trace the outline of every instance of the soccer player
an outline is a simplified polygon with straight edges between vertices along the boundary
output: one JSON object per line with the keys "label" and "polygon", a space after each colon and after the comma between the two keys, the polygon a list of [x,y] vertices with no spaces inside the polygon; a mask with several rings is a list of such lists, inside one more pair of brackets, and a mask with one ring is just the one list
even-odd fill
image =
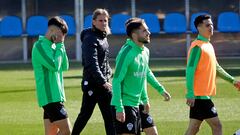
{"label": "soccer player", "polygon": [[109,83],[111,75],[111,69],[109,65],[109,46],[108,42],[107,37],[110,32],[110,29],[108,23],[110,17],[108,12],[104,9],[96,9],[93,14],[92,23],[92,28],[88,28],[82,31],[81,35],[82,47],[82,59],[83,71],[82,88],[83,94],[81,110],[74,124],[72,135],[79,135],[84,128],[90,118],[92,114],[96,104],[98,103],[100,110],[104,120],[106,135],[115,135],[115,130],[113,124],[110,102],[112,97],[112,85]]}
{"label": "soccer player", "polygon": [[66,99],[65,98],[64,86],[63,81],[63,71],[68,70],[69,66],[68,59],[64,45],[64,40],[68,30],[68,26],[64,20],[57,16],[52,18],[48,22],[48,28],[47,33],[43,36],[39,36],[39,40],[35,42],[32,51],[32,63],[34,71],[36,86],[37,95],[39,106],[43,108],[44,112],[44,117],[43,115],[44,120],[45,134],[48,135],[58,134],[65,135],[70,135],[71,130],[70,127],[70,122],[68,117],[67,112],[64,107],[63,103]]}
{"label": "soccer player", "polygon": [[211,43],[210,44],[210,39],[213,34],[213,24],[210,15],[200,15],[195,19],[194,24],[198,31],[198,35],[196,39],[192,42],[189,50],[187,63],[186,74],[186,80],[187,90],[186,99],[187,99],[186,103],[190,108],[190,120],[188,128],[185,135],[195,135],[199,130],[199,128],[203,120],[204,120],[208,123],[212,130],[212,135],[222,135],[222,128],[221,123],[218,117],[217,111],[211,99],[216,93],[216,85],[215,83],[216,79],[216,75],[229,82],[239,89],[240,82],[235,80],[233,77],[226,72],[224,70],[218,63],[215,56],[214,49]]}
{"label": "soccer player", "polygon": [[117,134],[140,134],[140,122],[141,118],[139,108],[140,103],[142,102],[144,106],[144,112],[145,114],[149,113],[149,101],[147,93],[147,82],[151,84],[167,101],[171,99],[170,95],[157,80],[150,69],[148,65],[149,57],[149,51],[144,44],[150,43],[150,33],[146,24],[143,19],[137,18],[130,18],[126,23],[126,31],[129,38],[126,41],[126,42],[121,49],[116,59],[116,69],[113,80],[113,95],[111,103],[113,107],[114,124],[115,124]]}

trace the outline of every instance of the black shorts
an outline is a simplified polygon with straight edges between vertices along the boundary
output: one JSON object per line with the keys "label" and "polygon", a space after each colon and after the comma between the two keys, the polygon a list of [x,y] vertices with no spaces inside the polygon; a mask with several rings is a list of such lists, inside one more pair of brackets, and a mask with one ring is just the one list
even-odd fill
{"label": "black shorts", "polygon": [[59,102],[54,102],[56,103],[50,103],[44,106],[43,105],[44,113],[44,119],[49,119],[50,121],[51,122],[52,122],[68,118],[68,116],[67,112],[64,107],[63,103]]}
{"label": "black shorts", "polygon": [[154,127],[154,125],[155,127],[154,122],[152,118],[149,113],[143,113],[144,109],[144,105],[140,104],[142,105],[139,105],[140,114],[141,118],[141,128],[143,129],[151,127]]}
{"label": "black shorts", "polygon": [[205,119],[216,117],[218,116],[216,108],[214,106],[213,102],[209,99],[195,99],[195,102],[194,107],[190,107],[190,118],[192,119],[196,119],[202,121]]}
{"label": "black shorts", "polygon": [[116,110],[113,106],[113,111],[114,121],[114,125],[116,129],[117,134],[121,134],[125,133],[130,134],[140,135],[140,117],[139,108],[137,107],[124,106],[125,116],[125,121],[124,123],[120,122],[116,119]]}

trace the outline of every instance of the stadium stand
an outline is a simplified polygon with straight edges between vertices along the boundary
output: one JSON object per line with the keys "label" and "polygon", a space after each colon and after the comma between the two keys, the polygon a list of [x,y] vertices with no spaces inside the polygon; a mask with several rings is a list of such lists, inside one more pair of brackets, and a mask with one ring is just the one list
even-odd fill
{"label": "stadium stand", "polygon": [[130,17],[129,15],[123,14],[114,14],[112,17],[111,23],[110,23],[112,34],[114,34],[119,35],[124,34],[126,33],[125,29],[125,25],[126,19],[127,21]]}
{"label": "stadium stand", "polygon": [[69,15],[60,15],[60,17],[64,19],[66,22],[68,26],[68,35],[71,36],[75,35],[76,31],[76,26],[75,21],[73,17]]}
{"label": "stadium stand", "polygon": [[139,17],[145,20],[146,23],[149,28],[149,29],[152,34],[156,34],[160,33],[160,23],[158,19],[157,15],[150,13],[143,13],[145,14],[141,14]]}
{"label": "stadium stand", "polygon": [[163,28],[166,33],[172,34],[176,34],[185,33],[186,31],[186,19],[184,15],[179,13],[170,13],[166,14],[166,16],[164,20],[164,23]]}
{"label": "stadium stand", "polygon": [[27,19],[26,31],[28,35],[29,36],[33,36],[44,35],[47,29],[47,25],[48,21],[47,17],[43,16],[32,16]]}
{"label": "stadium stand", "polygon": [[83,25],[84,29],[92,26],[92,14],[85,16],[84,19],[84,27]]}
{"label": "stadium stand", "polygon": [[191,15],[190,22],[190,29],[192,33],[197,33],[197,30],[194,25],[194,21],[197,16],[205,14],[209,14],[205,12],[197,12],[199,13],[195,13]]}
{"label": "stadium stand", "polygon": [[223,12],[219,14],[218,18],[217,27],[219,32],[240,32],[240,19],[238,14],[234,12]]}
{"label": "stadium stand", "polygon": [[16,16],[5,16],[2,20],[0,24],[0,28],[1,32],[0,32],[2,37],[14,37],[21,36],[23,32],[22,23],[20,18]]}

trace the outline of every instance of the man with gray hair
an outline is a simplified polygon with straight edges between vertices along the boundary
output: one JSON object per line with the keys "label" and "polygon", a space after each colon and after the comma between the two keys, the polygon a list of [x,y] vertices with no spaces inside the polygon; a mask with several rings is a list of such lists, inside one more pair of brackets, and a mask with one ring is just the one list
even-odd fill
{"label": "man with gray hair", "polygon": [[110,29],[108,23],[110,17],[108,12],[104,9],[96,9],[93,14],[92,24],[92,28],[88,28],[82,31],[81,35],[82,47],[82,60],[83,70],[82,89],[83,93],[81,110],[76,120],[74,125],[72,135],[76,135],[80,134],[90,118],[92,114],[96,104],[98,103],[100,110],[104,120],[106,133],[108,135],[114,135],[115,131],[113,126],[110,102],[112,97],[112,86],[109,82],[112,73],[109,64],[109,45],[107,40],[107,36],[110,32]]}

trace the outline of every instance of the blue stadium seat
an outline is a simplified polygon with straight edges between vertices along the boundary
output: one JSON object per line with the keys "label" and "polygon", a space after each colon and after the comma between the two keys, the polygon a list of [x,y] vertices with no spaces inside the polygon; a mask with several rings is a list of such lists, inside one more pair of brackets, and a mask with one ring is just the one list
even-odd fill
{"label": "blue stadium seat", "polygon": [[223,12],[221,13],[220,13],[218,17],[218,21],[217,25],[219,33],[220,32],[240,32],[240,19],[238,14],[234,12]]}
{"label": "blue stadium seat", "polygon": [[1,28],[1,36],[6,37],[14,37],[21,36],[22,32],[23,32],[22,23],[20,18],[15,16],[6,16],[2,19],[1,23],[0,28],[1,26],[0,30]]}
{"label": "blue stadium seat", "polygon": [[200,15],[207,14],[209,13],[203,12],[197,12],[199,13],[195,13],[191,15],[190,24],[190,28],[193,33],[197,33],[197,29],[195,27],[194,22],[195,18],[199,16]]}
{"label": "blue stadium seat", "polygon": [[1,36],[1,19],[0,21],[0,38]]}
{"label": "blue stadium seat", "polygon": [[179,13],[171,13],[167,14],[164,20],[164,25],[163,27],[165,32],[171,34],[177,33],[176,34],[187,32],[186,31],[186,20],[185,16]]}
{"label": "blue stadium seat", "polygon": [[29,36],[33,36],[44,35],[46,33],[48,25],[46,24],[48,24],[48,20],[47,17],[41,16],[30,16],[32,17],[28,18],[26,27],[26,31],[28,35]]}
{"label": "blue stadium seat", "polygon": [[123,14],[116,14],[112,16],[111,20],[111,24],[110,27],[111,25],[111,30],[112,34],[118,34],[116,35],[126,34],[125,25],[126,19],[127,21],[130,17],[129,15]]}
{"label": "blue stadium seat", "polygon": [[60,17],[65,20],[68,26],[68,35],[72,36],[73,35],[76,33],[76,28],[75,21],[73,17],[69,15],[61,15]]}
{"label": "blue stadium seat", "polygon": [[150,13],[143,13],[145,14],[141,14],[139,17],[145,20],[146,23],[148,27],[150,32],[153,34],[161,33],[160,32],[160,25],[159,20],[157,16],[157,15]]}
{"label": "blue stadium seat", "polygon": [[84,17],[84,29],[91,27],[92,27],[92,15],[88,15]]}

